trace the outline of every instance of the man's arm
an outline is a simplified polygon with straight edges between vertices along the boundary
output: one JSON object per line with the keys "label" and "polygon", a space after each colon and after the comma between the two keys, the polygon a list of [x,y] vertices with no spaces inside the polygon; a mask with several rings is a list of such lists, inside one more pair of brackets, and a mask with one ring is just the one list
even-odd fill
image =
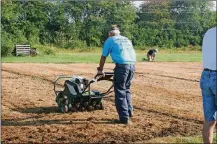
{"label": "man's arm", "polygon": [[99,67],[96,69],[99,71],[103,71],[103,69],[106,59],[107,58],[103,56],[102,55],[99,63]]}
{"label": "man's arm", "polygon": [[99,67],[97,68],[98,72],[98,74],[103,73],[102,70],[103,72],[104,63],[105,65],[106,57],[109,55],[110,51],[111,46],[110,48],[112,41],[113,43],[112,39],[108,38],[105,42],[104,46],[103,47],[102,55],[99,63]]}

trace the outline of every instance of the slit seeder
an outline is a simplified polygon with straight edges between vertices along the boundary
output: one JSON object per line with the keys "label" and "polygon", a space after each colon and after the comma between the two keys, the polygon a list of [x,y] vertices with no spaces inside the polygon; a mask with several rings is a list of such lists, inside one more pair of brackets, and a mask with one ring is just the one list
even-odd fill
{"label": "slit seeder", "polygon": [[[111,89],[113,88],[113,80],[114,73],[110,72],[105,72],[105,75],[96,75],[93,79],[89,81],[89,80],[80,76],[60,76],[55,80],[54,85],[54,90],[56,97],[56,102],[61,112],[65,113],[69,111],[75,112],[80,111],[102,110],[104,109],[102,101],[102,98],[111,93]],[[110,87],[106,92],[102,93],[100,91],[96,90],[91,90],[91,84],[102,80],[111,81],[112,83]],[[62,91],[57,91],[56,88],[57,82],[61,79],[65,79],[67,78],[64,83],[64,87]]]}

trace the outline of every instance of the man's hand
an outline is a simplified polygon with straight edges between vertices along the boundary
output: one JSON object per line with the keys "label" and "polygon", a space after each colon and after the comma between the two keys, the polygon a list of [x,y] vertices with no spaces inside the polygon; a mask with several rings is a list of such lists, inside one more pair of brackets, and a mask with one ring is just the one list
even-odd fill
{"label": "man's hand", "polygon": [[98,70],[97,75],[101,75],[104,76],[106,74],[102,71]]}
{"label": "man's hand", "polygon": [[103,78],[105,75],[103,71],[103,68],[106,58],[107,57],[101,56],[100,63],[99,62],[99,67],[97,67],[97,75],[101,75]]}
{"label": "man's hand", "polygon": [[97,74],[96,75],[97,79],[104,77],[105,77],[105,73],[104,73],[102,68],[98,67],[97,70]]}
{"label": "man's hand", "polygon": [[103,72],[103,68],[97,67],[97,75],[105,76],[104,75],[106,74]]}

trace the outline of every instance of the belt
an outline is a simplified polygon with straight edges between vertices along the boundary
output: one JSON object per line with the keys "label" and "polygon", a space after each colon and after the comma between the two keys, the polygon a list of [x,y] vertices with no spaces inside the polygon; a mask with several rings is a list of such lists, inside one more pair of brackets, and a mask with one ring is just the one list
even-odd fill
{"label": "belt", "polygon": [[120,64],[116,63],[116,65],[136,65],[134,63],[130,64]]}
{"label": "belt", "polygon": [[204,71],[215,72],[217,72],[217,70],[211,70],[207,68],[204,68]]}

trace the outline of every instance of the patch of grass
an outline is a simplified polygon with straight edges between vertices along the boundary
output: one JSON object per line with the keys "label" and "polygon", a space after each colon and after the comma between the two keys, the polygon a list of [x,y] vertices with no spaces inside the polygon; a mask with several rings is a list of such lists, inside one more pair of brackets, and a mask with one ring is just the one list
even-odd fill
{"label": "patch of grass", "polygon": [[[57,53],[59,54],[51,55],[42,56],[28,57],[3,57],[2,60],[3,63],[98,63],[101,55],[100,53]],[[111,62],[111,60],[112,59],[108,58],[107,62]]]}
{"label": "patch of grass", "polygon": [[[55,51],[55,55],[40,55],[40,54],[34,57],[17,57],[13,56],[7,57],[2,57],[2,62],[5,63],[98,63],[100,59],[101,55],[101,52],[81,52],[63,51],[65,52],[59,51]],[[162,51],[156,54],[156,61],[159,62],[200,62],[201,60],[201,52],[195,51],[188,52],[182,51],[177,51],[179,52],[173,51]],[[142,62],[144,57],[145,59],[146,57],[146,51],[137,51],[137,62]],[[112,62],[112,61],[109,55],[106,61],[107,62]]]}
{"label": "patch of grass", "polygon": [[[202,56],[200,52],[190,52],[192,53],[186,52],[179,52],[181,53],[173,52],[175,53],[167,52],[160,52],[162,53],[157,53],[155,60],[158,62],[200,62],[202,60]],[[146,54],[142,54],[141,53],[137,54],[137,61],[142,61],[143,58],[147,59]]]}
{"label": "patch of grass", "polygon": [[[197,143],[203,143],[202,136],[200,135],[196,136],[186,137],[176,136],[178,137],[174,137],[168,136],[170,137],[156,138],[145,142],[150,143],[184,143],[188,144]],[[213,143],[217,143],[217,138],[216,134],[214,134],[214,138]]]}

